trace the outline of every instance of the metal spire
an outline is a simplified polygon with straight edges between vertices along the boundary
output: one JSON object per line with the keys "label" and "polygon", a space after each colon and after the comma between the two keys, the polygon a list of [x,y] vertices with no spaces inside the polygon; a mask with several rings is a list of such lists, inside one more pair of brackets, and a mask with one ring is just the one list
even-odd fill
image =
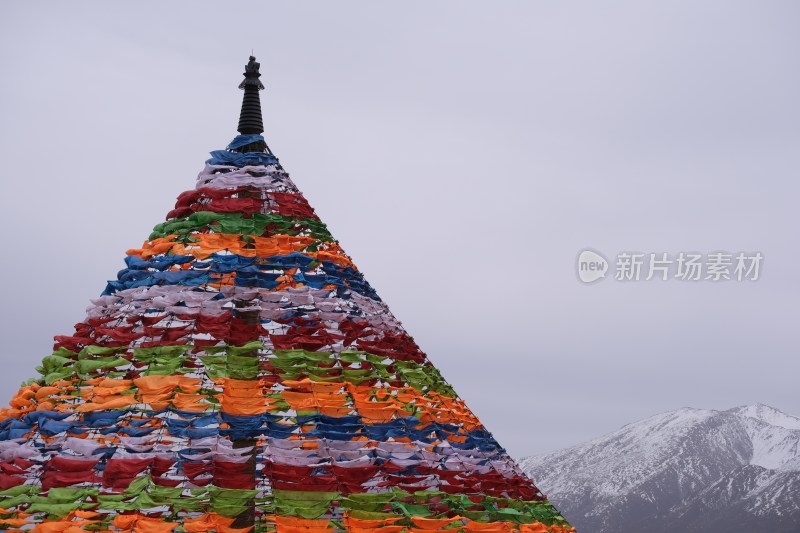
{"label": "metal spire", "polygon": [[261,75],[259,71],[260,66],[255,57],[250,55],[248,64],[246,65],[244,74],[245,78],[238,87],[244,90],[244,94],[238,127],[238,132],[244,135],[261,134],[264,130],[260,102],[259,91],[265,88],[259,79]]}

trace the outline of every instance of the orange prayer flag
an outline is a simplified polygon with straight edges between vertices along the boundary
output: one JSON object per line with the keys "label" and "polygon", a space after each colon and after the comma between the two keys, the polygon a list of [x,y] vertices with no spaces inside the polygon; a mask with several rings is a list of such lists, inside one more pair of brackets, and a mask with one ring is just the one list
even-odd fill
{"label": "orange prayer flag", "polygon": [[11,518],[9,519],[0,519],[0,525],[19,526],[24,526],[29,524],[28,520],[16,518]]}
{"label": "orange prayer flag", "polygon": [[372,528],[389,525],[397,522],[403,520],[403,516],[380,519],[362,519],[350,516],[349,512],[347,512],[344,517],[344,522],[345,526],[349,526],[365,528]]}
{"label": "orange prayer flag", "polygon": [[[350,526],[346,526],[346,531],[349,533],[399,533],[404,530],[408,530],[411,529],[404,526],[390,526],[368,527]],[[451,532],[455,530],[453,530],[447,530]]]}
{"label": "orange prayer flag", "polygon": [[411,517],[411,521],[418,527],[425,530],[436,530],[441,529],[448,525],[452,524],[454,522],[462,520],[462,517],[456,516],[457,517],[442,519],[435,519],[419,517]]}
{"label": "orange prayer flag", "polygon": [[105,410],[118,408],[136,404],[137,402],[133,395],[120,395],[116,396],[103,398],[98,398],[93,402],[85,403],[78,406],[75,410],[79,412],[88,412],[100,410]]}
{"label": "orange prayer flag", "polygon": [[516,528],[515,524],[508,522],[497,522],[483,523],[471,521],[464,526],[464,531],[467,533],[510,533]]}
{"label": "orange prayer flag", "polygon": [[551,533],[551,528],[540,522],[536,522],[531,524],[520,524],[519,527],[521,533]]}

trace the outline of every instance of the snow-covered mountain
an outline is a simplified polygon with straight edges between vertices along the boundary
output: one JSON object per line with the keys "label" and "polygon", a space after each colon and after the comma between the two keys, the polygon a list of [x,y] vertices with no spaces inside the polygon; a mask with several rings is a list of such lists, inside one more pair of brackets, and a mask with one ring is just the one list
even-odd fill
{"label": "snow-covered mountain", "polygon": [[722,411],[686,408],[657,415],[626,426],[613,433],[564,450],[523,459],[520,464],[580,533],[800,533],[800,419],[768,406],[759,404]]}

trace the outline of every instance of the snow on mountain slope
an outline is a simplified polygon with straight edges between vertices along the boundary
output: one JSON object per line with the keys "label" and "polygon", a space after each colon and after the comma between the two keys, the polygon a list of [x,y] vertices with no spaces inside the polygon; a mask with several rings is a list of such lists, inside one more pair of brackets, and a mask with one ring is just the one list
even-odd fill
{"label": "snow on mountain slope", "polygon": [[521,460],[522,466],[572,523],[583,533],[610,533],[678,531],[774,533],[800,530],[800,420],[765,405],[753,405],[722,411],[686,408],[660,414],[626,426],[610,434],[564,450]]}
{"label": "snow on mountain slope", "polygon": [[791,470],[796,468],[791,466],[793,461],[800,457],[800,440],[798,436],[800,429],[788,429],[783,427],[771,425],[758,419],[748,417],[740,418],[740,423],[747,433],[753,448],[753,453],[749,460],[749,464],[761,466],[767,469],[783,469],[786,465]]}
{"label": "snow on mountain slope", "polygon": [[743,406],[731,409],[727,411],[736,414],[740,416],[752,418],[759,420],[773,426],[782,427],[788,429],[800,429],[800,418],[788,415],[772,407],[761,404],[753,404],[755,405]]}

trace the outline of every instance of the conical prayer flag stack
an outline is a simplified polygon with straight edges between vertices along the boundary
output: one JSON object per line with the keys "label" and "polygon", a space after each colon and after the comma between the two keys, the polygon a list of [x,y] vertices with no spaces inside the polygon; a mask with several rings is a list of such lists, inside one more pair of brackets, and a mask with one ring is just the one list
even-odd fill
{"label": "conical prayer flag stack", "polygon": [[72,335],[56,337],[54,350],[37,369],[41,375],[23,386],[0,415],[0,529],[42,532],[108,531],[175,532],[276,531],[280,533],[378,532],[565,533],[573,530],[482,425],[402,327],[311,208],[259,134],[248,130],[225,149],[212,152],[193,189],[180,195],[175,208],[140,247],[127,251],[126,266],[92,304]]}

